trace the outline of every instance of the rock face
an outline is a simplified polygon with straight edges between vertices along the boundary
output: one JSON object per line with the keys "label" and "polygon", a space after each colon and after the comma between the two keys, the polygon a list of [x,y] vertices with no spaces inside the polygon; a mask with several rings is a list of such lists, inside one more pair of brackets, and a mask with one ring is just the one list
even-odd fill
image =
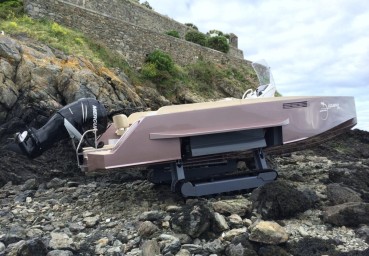
{"label": "rock face", "polygon": [[20,183],[35,176],[35,174],[55,177],[56,172],[49,176],[50,170],[57,169],[62,172],[74,175],[79,172],[73,159],[74,151],[69,141],[60,143],[35,161],[30,161],[20,156],[15,157],[13,153],[3,149],[16,132],[24,130],[28,127],[40,128],[52,114],[65,105],[83,97],[90,97],[98,99],[106,106],[109,115],[116,113],[122,113],[129,114],[134,111],[141,111],[147,108],[147,102],[153,108],[161,106],[170,102],[161,99],[159,94],[154,88],[148,95],[143,88],[136,89],[129,81],[126,75],[121,70],[111,70],[93,64],[87,60],[79,57],[69,56],[30,39],[24,38],[20,41],[6,36],[0,36],[0,162],[5,163],[0,166],[0,186],[9,181]]}

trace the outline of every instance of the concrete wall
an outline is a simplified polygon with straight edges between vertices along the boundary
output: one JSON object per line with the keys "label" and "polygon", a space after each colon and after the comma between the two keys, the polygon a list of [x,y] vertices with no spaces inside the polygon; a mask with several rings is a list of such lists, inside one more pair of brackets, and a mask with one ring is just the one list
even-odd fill
{"label": "concrete wall", "polygon": [[[148,54],[157,49],[164,51],[170,54],[176,63],[180,65],[184,65],[195,62],[199,58],[219,63],[240,66],[250,63],[243,59],[243,54],[233,47],[228,55],[227,54],[191,43],[184,40],[168,36],[152,29],[147,29],[129,22],[123,20],[117,17],[121,15],[127,15],[133,20],[145,20],[149,23],[149,15],[140,15],[134,11],[126,11],[132,7],[133,10],[140,10],[145,8],[125,0],[104,0],[100,1],[78,0],[25,0],[24,3],[26,12],[31,16],[37,18],[49,18],[59,23],[76,29],[105,44],[110,48],[115,50],[126,58],[127,62],[134,67],[140,67]],[[114,9],[118,9],[118,2],[122,2],[130,6],[121,10],[116,10],[116,14],[106,14]],[[167,31],[164,25],[159,25],[160,28]],[[105,10],[104,7],[111,6]],[[153,11],[146,10],[150,13]]]}

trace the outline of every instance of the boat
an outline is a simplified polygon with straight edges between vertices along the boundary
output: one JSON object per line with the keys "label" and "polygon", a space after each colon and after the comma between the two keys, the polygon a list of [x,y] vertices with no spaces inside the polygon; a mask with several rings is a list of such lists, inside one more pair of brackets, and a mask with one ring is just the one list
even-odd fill
{"label": "boat", "polygon": [[[31,158],[36,157],[58,140],[70,137],[75,141],[76,157],[79,166],[85,173],[93,173],[116,169],[124,171],[134,167],[145,167],[148,171],[148,178],[151,182],[159,184],[170,184],[172,191],[180,191],[184,197],[200,196],[254,188],[275,180],[278,175],[277,171],[269,168],[266,159],[266,153],[294,151],[343,133],[355,126],[357,122],[354,97],[344,96],[302,96],[274,97],[275,87],[269,67],[265,64],[253,63],[260,83],[256,91],[248,90],[240,99],[230,98],[209,102],[164,106],[155,111],[137,112],[130,115],[118,114],[113,117],[113,122],[109,125],[106,111],[102,103],[94,99],[81,99],[62,108],[39,130],[31,129],[18,133],[13,148]],[[237,166],[240,162],[251,157],[253,160],[248,171],[240,172]]]}

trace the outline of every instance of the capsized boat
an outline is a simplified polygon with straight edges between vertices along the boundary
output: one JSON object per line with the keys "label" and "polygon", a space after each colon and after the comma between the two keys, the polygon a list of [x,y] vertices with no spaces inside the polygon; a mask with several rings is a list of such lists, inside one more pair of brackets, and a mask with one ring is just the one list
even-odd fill
{"label": "capsized boat", "polygon": [[[155,111],[139,112],[126,116],[122,114],[113,116],[113,123],[108,127],[107,114],[103,105],[95,99],[81,99],[62,108],[39,130],[29,129],[16,135],[16,143],[12,146],[15,151],[21,152],[31,158],[38,156],[45,150],[51,147],[54,142],[69,136],[76,142],[77,161],[80,168],[87,173],[119,168],[123,171],[131,167],[144,166],[149,170],[149,180],[155,183],[169,183],[173,191],[179,191],[185,196],[198,196],[254,188],[277,179],[277,171],[268,168],[264,152],[283,152],[304,147],[342,133],[356,125],[356,115],[354,97],[318,96],[274,97],[275,87],[268,65],[255,63],[253,65],[261,84],[256,91],[247,90],[240,100],[234,98],[211,102],[166,106]],[[254,158],[253,171],[237,172],[237,163],[249,156]]]}

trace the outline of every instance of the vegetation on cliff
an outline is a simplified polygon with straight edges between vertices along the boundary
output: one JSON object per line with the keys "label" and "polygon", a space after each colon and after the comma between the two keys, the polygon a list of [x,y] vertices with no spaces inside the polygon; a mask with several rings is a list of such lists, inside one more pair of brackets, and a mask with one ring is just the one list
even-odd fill
{"label": "vegetation on cliff", "polygon": [[[237,67],[230,67],[226,65],[217,65],[206,60],[200,58],[197,63],[181,67],[174,63],[174,68],[170,70],[164,70],[157,66],[158,63],[153,64],[149,61],[143,65],[141,70],[136,70],[130,67],[124,59],[97,41],[92,39],[80,32],[65,27],[49,20],[34,20],[24,14],[21,0],[2,0],[0,6],[0,30],[4,30],[6,34],[19,38],[28,37],[46,44],[52,48],[57,49],[68,55],[81,56],[91,61],[92,63],[110,68],[117,68],[123,71],[127,75],[134,86],[149,87],[155,88],[172,103],[181,103],[185,102],[183,95],[184,93],[196,95],[197,101],[202,100],[226,97],[240,97],[245,90],[249,88],[255,88],[257,84],[257,78],[251,67],[246,67],[242,70]],[[215,48],[222,44],[219,40],[213,43]]]}

